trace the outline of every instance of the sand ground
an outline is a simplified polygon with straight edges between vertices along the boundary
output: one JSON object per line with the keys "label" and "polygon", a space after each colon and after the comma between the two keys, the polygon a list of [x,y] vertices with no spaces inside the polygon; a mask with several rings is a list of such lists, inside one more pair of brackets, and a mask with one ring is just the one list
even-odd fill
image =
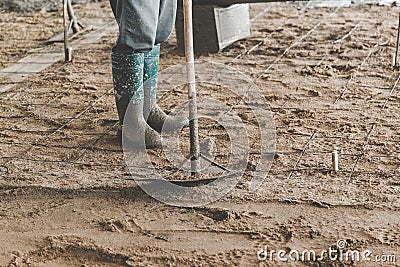
{"label": "sand ground", "polygon": [[[304,5],[284,3],[251,4],[252,24],[252,37],[227,47],[219,54],[203,55],[197,59],[228,64],[252,78],[270,104],[276,128],[276,154],[271,170],[262,186],[254,193],[249,193],[248,184],[255,166],[259,164],[257,124],[240,99],[223,91],[205,87],[199,93],[199,99],[212,97],[230,105],[243,121],[249,135],[251,147],[249,165],[243,178],[233,191],[219,201],[200,208],[171,207],[149,197],[138,187],[126,167],[122,151],[115,137],[117,120],[112,91],[110,51],[117,34],[110,34],[94,44],[74,50],[74,64],[58,62],[48,69],[17,84],[14,89],[1,93],[0,166],[0,266],[327,266],[400,266],[400,126],[399,72],[391,67],[396,42],[398,11],[395,7],[369,6],[305,9]],[[3,13],[0,17],[0,68],[9,67],[38,48],[53,49],[60,45],[44,42],[62,30],[60,12],[41,12],[33,13]],[[344,239],[347,244],[345,250],[371,250],[374,255],[397,255],[397,263],[333,261],[326,258],[308,262],[283,262],[257,259],[257,252],[266,247],[276,250],[334,250]],[[82,35],[92,31],[89,25],[113,18],[107,2],[77,5],[76,13],[88,28]],[[229,144],[223,129],[201,120],[200,137],[211,137],[216,143],[216,161],[223,163],[229,158],[225,151]],[[176,40],[174,36],[162,47],[161,64],[163,69],[185,61],[176,48]],[[160,99],[160,105],[169,110],[187,96],[183,89]],[[339,150],[340,172],[331,172],[331,153],[335,147]],[[158,151],[150,152],[156,166],[162,169],[169,164]],[[182,138],[187,141],[187,131],[183,131]],[[5,79],[1,85],[11,83]]]}

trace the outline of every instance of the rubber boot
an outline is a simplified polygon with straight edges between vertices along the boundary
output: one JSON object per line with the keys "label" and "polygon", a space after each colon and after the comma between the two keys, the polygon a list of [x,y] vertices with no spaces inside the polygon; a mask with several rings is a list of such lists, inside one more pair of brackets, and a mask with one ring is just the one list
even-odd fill
{"label": "rubber boot", "polygon": [[183,128],[189,126],[189,121],[187,118],[180,116],[169,116],[157,105],[156,100],[157,89],[158,73],[159,65],[160,45],[158,44],[150,51],[144,53],[144,74],[143,78],[144,84],[144,115],[147,119],[147,123],[154,129],[159,132],[164,131],[169,132]]}
{"label": "rubber boot", "polygon": [[[143,115],[144,94],[143,87],[143,70],[144,58],[143,53],[135,53],[127,54],[112,52],[112,68],[114,91],[120,126],[116,137],[122,142],[123,137],[124,139],[124,143],[134,148],[144,148],[144,144],[148,148],[156,148],[161,147],[161,139],[158,133],[151,128],[146,122]],[[125,116],[127,114],[130,116]]]}

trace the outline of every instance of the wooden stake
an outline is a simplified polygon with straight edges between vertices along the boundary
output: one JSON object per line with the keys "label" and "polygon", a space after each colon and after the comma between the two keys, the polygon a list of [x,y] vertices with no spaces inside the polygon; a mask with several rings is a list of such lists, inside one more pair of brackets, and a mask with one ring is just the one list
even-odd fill
{"label": "wooden stake", "polygon": [[63,5],[63,13],[64,31],[64,48],[65,58],[65,62],[71,62],[72,60],[72,50],[69,48],[68,39],[69,26],[68,19],[68,0],[64,0]]}
{"label": "wooden stake", "polygon": [[335,148],[333,152],[332,153],[332,169],[334,172],[338,172],[339,170],[339,161],[338,152],[336,148]]}
{"label": "wooden stake", "polygon": [[193,176],[200,171],[200,152],[199,141],[198,128],[197,105],[197,100],[196,83],[195,76],[194,53],[193,33],[192,16],[192,0],[183,0],[184,14],[184,26],[185,46],[186,68],[187,77],[188,97],[189,101],[190,137],[190,146],[191,168],[191,172]]}
{"label": "wooden stake", "polygon": [[398,57],[400,38],[400,14],[399,12],[399,17],[398,30],[397,37],[396,50],[394,58],[394,63],[393,67],[396,67],[398,63]]}

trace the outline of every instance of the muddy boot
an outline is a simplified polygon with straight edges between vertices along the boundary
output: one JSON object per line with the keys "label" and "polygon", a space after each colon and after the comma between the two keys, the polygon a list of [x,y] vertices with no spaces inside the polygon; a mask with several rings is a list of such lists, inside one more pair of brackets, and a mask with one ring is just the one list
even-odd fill
{"label": "muddy boot", "polygon": [[129,145],[129,148],[144,148],[144,144],[148,148],[156,148],[161,147],[161,139],[158,133],[151,128],[146,122],[143,116],[143,103],[144,99],[143,84],[143,62],[144,60],[143,53],[136,53],[126,54],[112,52],[112,69],[114,88],[115,99],[118,113],[120,126],[116,136],[121,142],[124,138],[124,144]]}
{"label": "muddy boot", "polygon": [[157,85],[158,73],[158,69],[160,49],[160,45],[156,45],[153,50],[148,52],[144,53],[144,74],[143,78],[144,84],[144,117],[147,118],[147,123],[154,129],[159,132],[163,131],[168,132],[180,129],[189,126],[189,121],[186,117],[176,116],[169,116],[157,105],[156,100]]}

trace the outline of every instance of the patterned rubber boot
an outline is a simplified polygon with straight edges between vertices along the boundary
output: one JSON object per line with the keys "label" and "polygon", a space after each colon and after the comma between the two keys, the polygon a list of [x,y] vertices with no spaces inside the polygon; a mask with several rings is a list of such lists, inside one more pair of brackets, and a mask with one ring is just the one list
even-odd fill
{"label": "patterned rubber boot", "polygon": [[147,118],[147,123],[154,129],[159,132],[163,131],[168,132],[180,129],[189,126],[189,121],[186,117],[178,116],[169,116],[157,105],[156,100],[157,89],[158,73],[159,65],[160,45],[158,44],[151,51],[144,53],[144,74],[143,78],[144,86],[144,117]]}
{"label": "patterned rubber boot", "polygon": [[[120,143],[124,137],[124,143],[134,148],[144,148],[144,144],[148,148],[156,148],[161,147],[161,139],[158,133],[151,128],[146,122],[143,115],[144,94],[143,85],[143,71],[144,57],[143,53],[126,54],[112,52],[112,69],[115,99],[118,113],[120,126],[117,135]],[[129,114],[129,116],[124,115]]]}

